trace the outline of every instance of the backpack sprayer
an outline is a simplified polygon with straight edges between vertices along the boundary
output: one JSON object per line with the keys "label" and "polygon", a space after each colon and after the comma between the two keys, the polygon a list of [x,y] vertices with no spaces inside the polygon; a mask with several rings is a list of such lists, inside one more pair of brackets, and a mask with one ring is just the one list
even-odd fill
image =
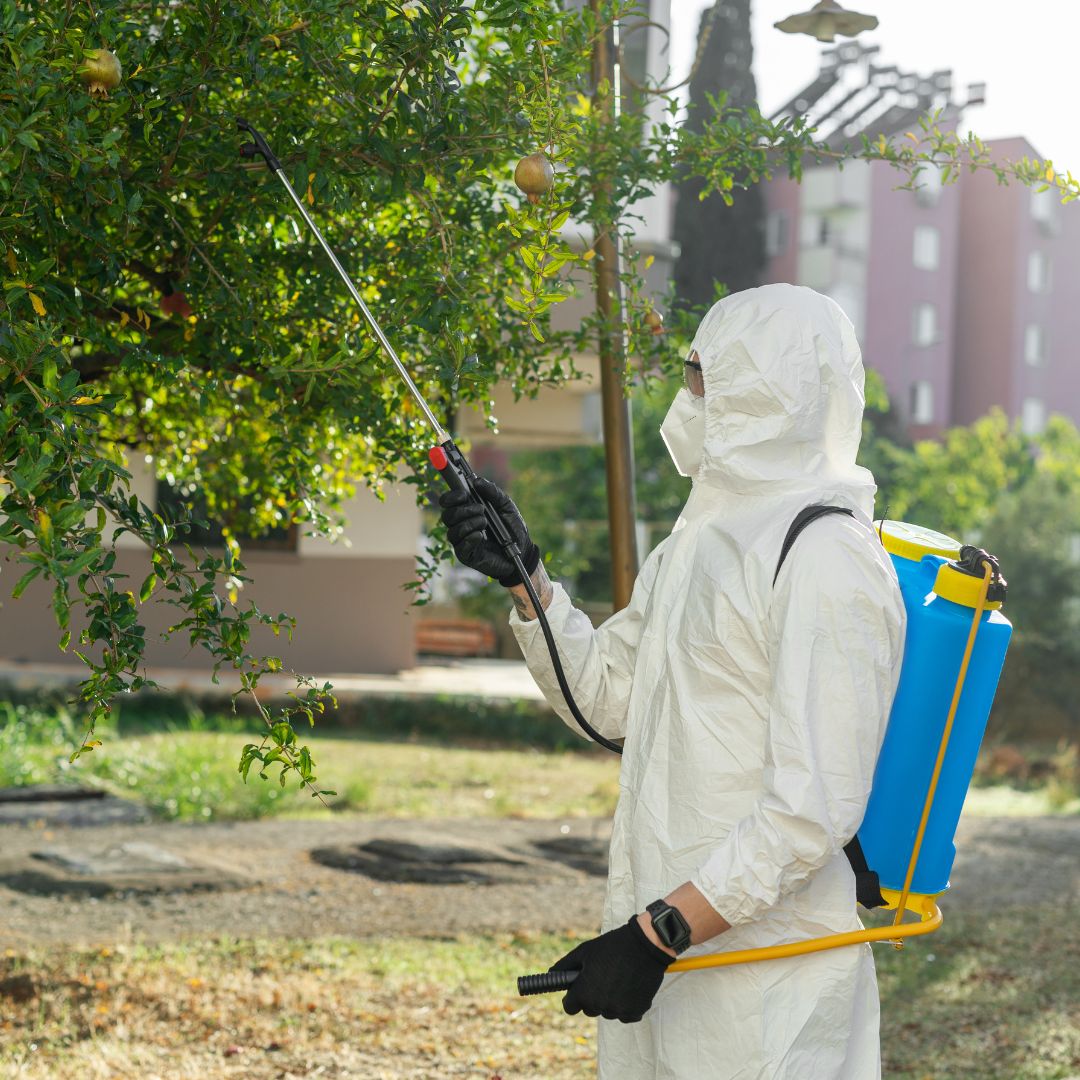
{"label": "backpack sprayer", "polygon": [[[993,555],[928,529],[900,522],[876,522],[881,541],[894,564],[907,616],[903,664],[864,817],[857,834],[844,849],[855,873],[857,901],[867,908],[880,907],[897,912],[891,924],[774,946],[686,957],[669,965],[668,973],[794,956],[867,942],[890,941],[901,949],[905,938],[935,932],[944,921],[936,900],[949,886],[949,877],[956,851],[953,841],[1012,632],[1011,622],[1000,611],[1008,586]],[[579,972],[558,970],[522,977],[517,981],[521,995],[562,991],[571,985]],[[841,507],[813,506],[798,514],[783,542],[774,581],[801,529],[828,513],[852,513]],[[908,911],[919,916],[918,921],[903,922]]]}
{"label": "backpack sprayer", "polygon": [[[775,946],[687,957],[668,966],[669,973],[798,955],[866,942],[890,941],[900,949],[905,938],[935,932],[944,921],[935,899],[946,890],[955,852],[953,840],[1012,632],[1010,621],[999,611],[1007,589],[996,560],[985,552],[915,525],[881,521],[878,533],[895,566],[907,614],[904,661],[864,820],[848,851],[856,874],[859,903],[896,910],[893,924]],[[550,626],[534,586],[523,565],[522,554],[497,512],[476,489],[476,474],[426,402],[356,288],[287,179],[281,165],[261,134],[242,118],[236,124],[253,139],[239,148],[243,157],[261,156],[283,186],[337,271],[379,343],[419,405],[436,438],[428,459],[451,489],[464,490],[483,507],[488,529],[517,570],[538,618],[562,695],[575,721],[591,739],[618,754],[622,747],[600,735],[582,715],[569,688]],[[523,995],[567,990],[579,972],[557,971],[519,977],[517,990]],[[833,507],[813,507],[799,515],[785,539],[776,573],[801,529],[826,512],[851,512]],[[903,922],[908,911],[918,915],[918,922]],[[926,791],[921,803],[911,794]]]}

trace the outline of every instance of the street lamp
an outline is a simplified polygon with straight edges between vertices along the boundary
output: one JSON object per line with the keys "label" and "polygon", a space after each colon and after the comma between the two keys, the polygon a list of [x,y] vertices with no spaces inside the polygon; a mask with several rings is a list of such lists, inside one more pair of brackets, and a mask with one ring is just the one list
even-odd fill
{"label": "street lamp", "polygon": [[778,29],[787,33],[800,33],[812,36],[823,42],[834,42],[836,34],[853,38],[863,31],[875,29],[879,23],[877,17],[843,9],[835,0],[820,0],[810,11],[794,15],[773,24]]}

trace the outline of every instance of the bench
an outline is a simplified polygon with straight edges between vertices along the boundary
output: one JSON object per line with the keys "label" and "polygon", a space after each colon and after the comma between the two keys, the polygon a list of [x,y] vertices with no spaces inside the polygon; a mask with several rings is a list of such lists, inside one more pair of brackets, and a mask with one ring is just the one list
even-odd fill
{"label": "bench", "polygon": [[494,628],[488,623],[480,620],[462,619],[423,619],[416,624],[415,645],[418,653],[451,656],[494,656],[497,644]]}

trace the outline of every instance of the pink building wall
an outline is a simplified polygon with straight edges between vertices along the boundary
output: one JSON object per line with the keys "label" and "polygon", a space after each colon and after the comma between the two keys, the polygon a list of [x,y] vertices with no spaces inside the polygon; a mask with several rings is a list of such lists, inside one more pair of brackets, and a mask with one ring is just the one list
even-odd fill
{"label": "pink building wall", "polygon": [[[956,342],[955,382],[958,390],[955,423],[969,423],[996,405],[1025,422],[1059,412],[1080,423],[1080,206],[1074,203],[1063,206],[1052,190],[1042,194],[1017,182],[1001,186],[993,174],[983,171],[962,176],[961,244],[963,268],[959,298],[961,316]],[[1016,137],[987,143],[992,159],[1002,162],[1040,156],[1026,139]],[[1034,290],[1029,281],[1029,259],[1037,252],[1049,266],[1049,287]],[[1042,339],[1041,357],[1033,358],[1028,353],[1027,336],[1031,327],[1037,327]]]}
{"label": "pink building wall", "polygon": [[784,242],[777,253],[769,257],[762,279],[763,283],[785,282],[798,284],[798,255],[800,228],[800,184],[788,176],[777,176],[766,184],[766,213],[783,213],[785,222],[784,231]]}
{"label": "pink building wall", "polygon": [[[882,375],[892,402],[914,438],[938,436],[948,425],[952,409],[951,351],[954,331],[960,200],[956,186],[939,187],[935,203],[923,204],[913,191],[895,189],[907,178],[885,162],[871,163],[870,237],[866,289],[866,315],[863,348],[864,362]],[[934,227],[938,234],[938,261],[936,269],[916,268],[913,257],[916,228],[922,225]],[[933,344],[917,345],[914,336],[915,309],[919,303],[930,303],[936,312],[937,334]],[[932,419],[927,423],[916,423],[911,416],[912,387],[920,380],[931,386]],[[923,173],[919,183],[927,183]]]}
{"label": "pink building wall", "polygon": [[[958,293],[958,325],[955,340],[954,380],[955,394],[954,420],[959,424],[969,424],[997,405],[1014,417],[1019,413],[1024,391],[1032,388],[1032,381],[1018,369],[1023,363],[1024,327],[1033,316],[1045,317],[1045,298],[1030,297],[1027,287],[1027,252],[1038,246],[1034,234],[1036,226],[1030,215],[1030,190],[1019,185],[1000,185],[992,172],[963,173],[958,185],[962,192],[961,237],[963,268]],[[1034,152],[1025,140],[1010,139],[991,144],[993,157],[1017,157]]]}
{"label": "pink building wall", "polygon": [[[997,406],[1037,431],[1041,416],[1059,412],[1080,424],[1080,202],[1064,206],[1050,193],[1039,208],[1033,189],[1016,181],[1003,186],[989,169],[963,173],[957,182],[937,188],[937,197],[897,189],[904,176],[885,162],[870,164],[868,192],[861,207],[839,198],[831,208],[813,204],[807,185],[780,176],[766,184],[767,213],[785,215],[784,244],[771,253],[762,280],[808,284],[836,297],[856,322],[865,363],[883,376],[892,403],[913,438],[937,437],[949,426],[969,424]],[[938,256],[935,268],[921,269],[914,260],[915,232],[921,224],[937,230]],[[987,143],[992,159],[1001,161],[1040,156],[1024,138],[1011,138]],[[914,332],[915,310],[920,303],[934,305],[937,332],[929,343],[918,344]],[[1042,292],[1028,287],[1030,253],[1041,252],[1050,267],[1050,287]],[[931,389],[930,421],[918,423],[912,413],[914,387],[922,382]],[[801,228],[803,217],[823,213],[833,224],[823,242]],[[848,242],[859,214],[867,215],[859,225],[864,251],[852,251]],[[1041,335],[1041,357],[1029,357],[1027,334]]]}
{"label": "pink building wall", "polygon": [[1049,413],[1061,413],[1080,424],[1080,201],[1057,207],[1062,227],[1055,247],[1050,298],[1050,325],[1047,337],[1047,354],[1045,384]]}

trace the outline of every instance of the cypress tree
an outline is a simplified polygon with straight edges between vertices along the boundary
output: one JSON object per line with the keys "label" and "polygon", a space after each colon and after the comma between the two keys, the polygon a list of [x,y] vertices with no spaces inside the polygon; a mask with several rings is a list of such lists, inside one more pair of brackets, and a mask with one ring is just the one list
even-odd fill
{"label": "cypress tree", "polygon": [[[701,201],[699,195],[704,186],[702,179],[687,178],[678,183],[673,232],[681,251],[675,267],[676,298],[682,308],[707,308],[714,300],[716,283],[724,283],[731,293],[758,285],[765,262],[764,237],[764,195],[759,186],[733,192],[734,204],[729,208],[716,193]],[[719,0],[702,17],[698,36],[708,33],[701,59],[690,82],[689,128],[700,131],[713,113],[706,95],[727,91],[727,105],[742,108],[756,107],[756,85],[752,70],[752,45],[750,19],[750,0]]]}

